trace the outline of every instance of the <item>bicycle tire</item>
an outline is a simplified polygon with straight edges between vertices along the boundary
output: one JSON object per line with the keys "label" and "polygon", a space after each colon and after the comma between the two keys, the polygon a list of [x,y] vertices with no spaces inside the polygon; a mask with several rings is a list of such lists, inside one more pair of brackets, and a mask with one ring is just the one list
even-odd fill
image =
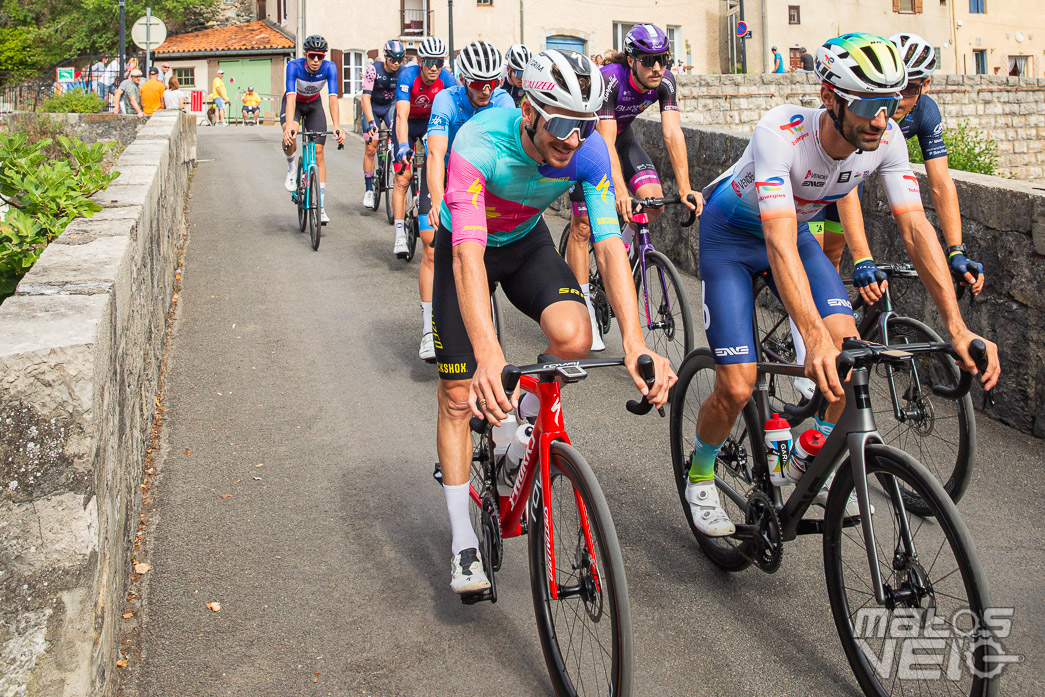
{"label": "bicycle tire", "polygon": [[[991,606],[987,583],[970,536],[953,502],[933,475],[907,453],[885,445],[869,444],[866,449],[869,494],[876,510],[872,517],[882,580],[894,608],[879,605],[874,596],[861,526],[844,527],[845,507],[854,482],[849,458],[845,459],[832,484],[824,517],[823,548],[827,588],[836,629],[851,667],[864,694],[872,696],[927,694],[916,690],[928,687],[930,693],[965,694],[976,697],[994,694],[998,680],[982,677],[999,667],[991,660],[1000,647],[980,638],[991,638],[990,630],[959,648],[958,654],[965,658],[964,648],[971,648],[969,671],[962,665],[958,681],[949,676],[949,669],[942,672],[952,686],[960,680],[962,687],[949,690],[938,681],[914,680],[888,675],[900,661],[891,660],[887,669],[885,651],[901,647],[902,641],[890,646],[885,634],[867,633],[866,612],[885,628],[894,626],[890,614],[895,609],[903,610],[898,620],[909,624],[919,622],[906,612],[925,619],[927,610],[964,631],[992,626],[983,612]],[[903,515],[911,529],[916,555],[906,553],[898,532],[903,496],[890,483],[900,479],[906,488],[916,490],[936,518],[932,522],[913,520]],[[900,680],[899,693],[893,690]],[[886,675],[877,673],[885,667]]]}
{"label": "bicycle tire", "polygon": [[385,165],[383,169],[384,180],[383,187],[385,191],[385,206],[386,218],[389,225],[394,224],[393,198],[395,173],[394,170],[394,157],[390,151],[386,153],[385,161]]}
{"label": "bicycle tire", "polygon": [[407,254],[404,260],[408,263],[411,262],[415,255],[417,243],[419,235],[418,229],[419,225],[418,219],[413,216],[409,216],[406,222],[407,242]]}
{"label": "bicycle tire", "polygon": [[[589,283],[589,298],[595,310],[597,326],[603,337],[608,334],[613,316],[612,309],[608,302],[596,261],[593,243],[589,236],[589,271],[588,275]],[[567,223],[561,235],[557,249],[559,255],[565,259],[571,223]]]}
{"label": "bicycle tire", "polygon": [[308,214],[305,202],[305,189],[302,183],[304,178],[301,163],[301,159],[299,156],[298,160],[296,192],[297,200],[297,207],[299,231],[304,232],[306,228],[308,220]]}
{"label": "bicycle tire", "polygon": [[[557,441],[551,444],[550,461],[552,499],[549,504],[553,512],[547,529],[544,515],[542,481],[536,477],[529,501],[529,569],[535,616],[542,648],[555,693],[559,697],[587,697],[591,695],[627,697],[631,694],[633,669],[632,632],[626,579],[620,547],[607,503],[593,472],[577,450],[565,442]],[[577,593],[552,599],[549,592],[545,534],[550,529],[555,539],[556,580],[560,589],[572,587]],[[583,504],[595,554],[593,563],[580,520],[579,500]],[[575,637],[570,621],[585,623]],[[559,484],[565,484],[566,489],[558,498]],[[591,661],[591,667],[580,666],[585,659]],[[605,644],[599,641],[601,635],[607,635]]]}
{"label": "bicycle tire", "polygon": [[322,223],[321,220],[321,195],[320,184],[318,178],[318,173],[314,168],[309,179],[308,222],[311,246],[314,251],[318,250],[320,244]]}
{"label": "bicycle tire", "polygon": [[[898,421],[894,413],[893,394],[887,379],[887,366],[881,365],[873,372],[870,386],[876,423],[885,443],[909,452],[937,478],[953,501],[957,503],[968,489],[974,467],[976,447],[976,427],[971,395],[967,394],[956,401],[935,395],[930,388],[934,384],[956,385],[959,378],[959,369],[953,359],[942,353],[916,355],[912,360],[918,379],[909,371],[894,367],[893,374],[905,419]],[[891,316],[887,328],[890,345],[942,341],[939,335],[923,322],[909,317]],[[927,507],[911,492],[906,492],[905,502],[912,511],[923,516],[928,514]],[[867,339],[877,342],[880,338],[877,323]]]}
{"label": "bicycle tire", "polygon": [[371,180],[373,189],[374,199],[373,203],[370,207],[372,211],[378,211],[380,207],[380,203],[383,192],[382,182],[383,178],[383,169],[379,161],[379,164],[377,170]]}
{"label": "bicycle tire", "polygon": [[[636,265],[635,282],[639,308],[639,319],[647,347],[659,354],[668,358],[676,369],[693,349],[694,341],[693,321],[687,296],[676,268],[667,256],[655,250],[650,250],[645,253],[645,275],[641,263]],[[661,326],[650,327],[650,323]]]}
{"label": "bicycle tire", "polygon": [[[714,383],[715,368],[713,356],[709,348],[699,348],[689,354],[678,370],[678,379],[671,394],[670,438],[673,474],[684,516],[702,551],[717,566],[725,571],[736,572],[747,568],[754,559],[743,550],[741,542],[730,537],[709,537],[701,533],[693,523],[685,493],[696,432],[697,415],[700,406],[711,393]],[[761,444],[761,430],[754,402],[750,399],[726,440],[715,463],[716,480],[720,489],[726,484],[745,497],[757,480],[750,474],[767,468],[765,451]],[[724,509],[735,524],[745,523],[746,512],[724,495],[719,495]]]}

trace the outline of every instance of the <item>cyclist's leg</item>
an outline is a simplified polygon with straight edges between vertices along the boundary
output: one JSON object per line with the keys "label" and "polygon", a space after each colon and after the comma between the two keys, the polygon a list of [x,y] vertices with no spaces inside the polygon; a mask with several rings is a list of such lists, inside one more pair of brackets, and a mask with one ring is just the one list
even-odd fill
{"label": "cyclist's leg", "polygon": [[[629,190],[636,198],[663,197],[663,191],[659,177],[650,157],[637,142],[630,127],[619,134],[615,144],[623,175]],[[651,223],[658,219],[663,212],[662,208],[645,211]],[[634,235],[634,225],[631,230],[624,230],[624,241],[630,244]]]}
{"label": "cyclist's leg", "polygon": [[[397,254],[403,252],[405,257],[406,240],[405,219],[407,205],[407,196],[411,175],[411,167],[405,167],[395,176],[395,187],[393,193],[393,216],[394,222]],[[425,134],[427,127],[427,119],[408,119],[408,135],[407,142],[413,151],[416,141]]]}
{"label": "cyclist's leg", "polygon": [[[421,348],[422,358],[431,358],[430,349],[426,345],[426,335],[431,332],[432,299],[434,264],[434,247],[432,246],[435,232],[429,221],[429,215],[432,205],[427,179],[428,169],[430,164],[427,158],[421,172],[420,202],[418,215],[419,233],[422,255],[418,275],[418,282],[421,308],[422,312],[422,329]],[[442,167],[443,162],[434,164],[445,172]]]}
{"label": "cyclist's leg", "polygon": [[[283,151],[288,160],[288,171],[292,171],[293,167],[293,160],[297,147],[297,142],[295,139],[290,146],[283,147]],[[281,102],[279,118],[281,127],[285,128],[286,120],[286,95],[284,95]],[[299,117],[296,121],[300,128],[300,114],[295,114]]]}

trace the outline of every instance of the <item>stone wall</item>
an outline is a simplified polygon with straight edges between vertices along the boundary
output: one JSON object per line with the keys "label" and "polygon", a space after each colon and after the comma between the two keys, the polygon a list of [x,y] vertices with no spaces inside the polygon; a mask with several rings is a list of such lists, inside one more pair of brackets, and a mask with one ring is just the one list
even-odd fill
{"label": "stone wall", "polygon": [[140,502],[141,471],[154,410],[167,313],[171,302],[189,175],[195,158],[196,126],[191,116],[160,111],[143,128],[115,165],[121,176],[96,197],[104,208],[92,218],[75,220],[45,251],[0,311],[0,695],[110,695],[115,692],[118,639]]}
{"label": "stone wall", "polygon": [[[961,120],[968,120],[973,127],[986,131],[998,144],[998,170],[1041,185],[1045,180],[1045,79],[976,75],[940,75],[934,77],[929,92],[940,106],[946,127],[955,127]],[[813,74],[689,75],[678,77],[678,94],[684,122],[695,125],[728,128],[749,132],[768,109],[786,103],[814,107],[819,105],[819,86]]]}
{"label": "stone wall", "polygon": [[60,124],[65,135],[74,136],[89,144],[101,141],[115,141],[126,147],[134,141],[137,132],[146,122],[133,115],[120,115],[108,113],[87,114],[30,112],[15,112],[2,115],[0,123],[15,130],[21,125],[46,119]]}
{"label": "stone wall", "polygon": [[[1003,379],[995,390],[995,405],[988,414],[1025,432],[1045,438],[1045,277],[1045,192],[1026,183],[951,170],[961,203],[964,238],[976,260],[984,262],[987,279],[983,292],[971,305],[963,301],[960,308],[969,328],[997,342],[1002,356]],[[740,157],[750,138],[746,134],[714,128],[686,127],[685,132],[692,186],[703,187]],[[875,257],[882,261],[907,259],[877,178],[871,177],[863,199],[867,234]],[[681,209],[673,207],[665,214],[654,233],[658,249],[667,253],[681,268],[696,275],[698,267],[698,225],[688,229],[678,227]],[[668,193],[677,189],[657,120],[639,119],[633,124],[639,140],[652,158]],[[931,300],[920,285],[911,283],[900,310],[939,329],[942,325]],[[939,229],[923,166],[912,165],[921,183],[923,202],[930,221]]]}

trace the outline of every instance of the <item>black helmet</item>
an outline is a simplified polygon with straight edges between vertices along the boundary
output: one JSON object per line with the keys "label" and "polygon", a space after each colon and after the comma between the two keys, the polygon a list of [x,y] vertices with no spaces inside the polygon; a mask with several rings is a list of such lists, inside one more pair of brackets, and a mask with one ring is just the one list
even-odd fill
{"label": "black helmet", "polygon": [[307,52],[321,52],[326,53],[328,50],[328,44],[325,38],[319,35],[309,35],[303,43],[303,49]]}

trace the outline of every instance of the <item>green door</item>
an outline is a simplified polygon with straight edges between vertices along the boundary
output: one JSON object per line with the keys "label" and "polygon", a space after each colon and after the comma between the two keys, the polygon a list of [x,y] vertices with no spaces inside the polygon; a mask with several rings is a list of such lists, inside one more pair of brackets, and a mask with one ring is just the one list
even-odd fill
{"label": "green door", "polygon": [[239,59],[219,61],[219,67],[225,71],[224,80],[230,103],[230,107],[228,115],[230,121],[239,121],[242,117],[242,97],[248,86],[252,86],[262,99],[260,109],[262,116],[265,112],[278,110],[278,102],[271,101],[273,95],[269,94],[271,87],[271,70],[269,58],[256,58],[254,59]]}

